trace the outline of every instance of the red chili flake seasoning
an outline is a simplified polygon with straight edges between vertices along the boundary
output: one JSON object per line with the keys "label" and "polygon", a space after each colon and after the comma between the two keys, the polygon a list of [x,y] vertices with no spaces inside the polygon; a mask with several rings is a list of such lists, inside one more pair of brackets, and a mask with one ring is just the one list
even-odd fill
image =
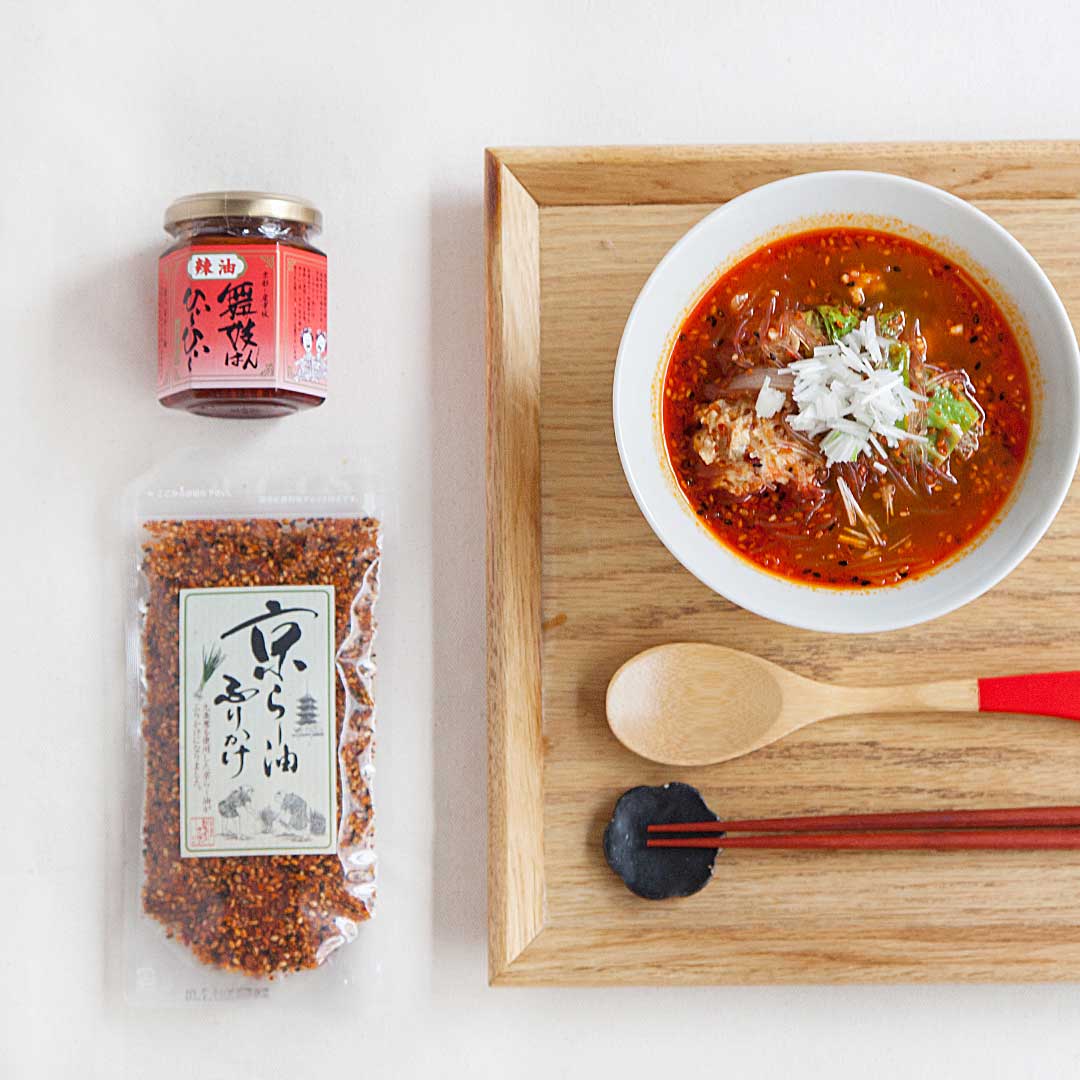
{"label": "red chili flake seasoning", "polygon": [[[373,744],[372,651],[380,553],[379,522],[371,518],[306,518],[148,521],[141,556],[146,591],[142,641],[144,674],[142,732],[145,746],[144,867],[143,907],[205,964],[229,971],[264,977],[315,967],[352,936],[350,927],[371,917],[375,890],[374,826],[369,776]],[[336,853],[181,858],[179,711],[180,707],[179,612],[181,589],[281,586],[333,586],[336,660],[337,807],[340,822]]]}

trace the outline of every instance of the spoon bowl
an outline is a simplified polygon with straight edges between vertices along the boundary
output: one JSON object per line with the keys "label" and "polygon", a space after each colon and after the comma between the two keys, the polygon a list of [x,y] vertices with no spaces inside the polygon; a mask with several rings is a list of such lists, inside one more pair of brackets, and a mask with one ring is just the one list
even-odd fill
{"label": "spoon bowl", "polygon": [[724,646],[685,643],[660,646],[638,654],[620,668],[610,682],[607,694],[607,717],[613,732],[625,746],[642,756],[671,765],[691,765],[724,760],[763,746],[793,729],[786,721],[800,682],[809,682],[768,661]]}

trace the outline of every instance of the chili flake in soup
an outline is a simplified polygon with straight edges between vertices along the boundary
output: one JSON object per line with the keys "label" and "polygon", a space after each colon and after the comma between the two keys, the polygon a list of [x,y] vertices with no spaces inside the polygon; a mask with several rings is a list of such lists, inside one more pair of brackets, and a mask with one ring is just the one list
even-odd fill
{"label": "chili flake in soup", "polygon": [[720,277],[687,319],[672,350],[664,382],[663,425],[668,456],[681,489],[696,513],[720,540],[752,562],[783,577],[830,586],[859,588],[890,585],[930,570],[974,541],[1006,502],[1020,474],[1031,433],[1031,385],[1019,344],[995,301],[959,265],[919,243],[877,231],[842,228],[801,233],[763,247]]}

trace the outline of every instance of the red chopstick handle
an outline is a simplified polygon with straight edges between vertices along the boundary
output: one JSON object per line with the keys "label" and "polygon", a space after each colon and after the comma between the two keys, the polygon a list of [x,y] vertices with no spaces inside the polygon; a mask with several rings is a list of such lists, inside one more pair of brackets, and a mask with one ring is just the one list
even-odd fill
{"label": "red chopstick handle", "polygon": [[979,679],[979,711],[1041,715],[1080,720],[1080,671],[1011,676]]}
{"label": "red chopstick handle", "polygon": [[733,848],[806,850],[812,849],[841,850],[1067,850],[1080,849],[1080,828],[1020,828],[940,831],[797,834],[724,837],[679,837],[649,838],[646,844],[650,848]]}
{"label": "red chopstick handle", "polygon": [[1080,806],[1045,807],[822,815],[776,818],[709,821],[705,822],[652,824],[647,827],[648,836],[665,834],[760,832],[779,833],[795,833],[844,830],[883,831],[934,829],[1070,826],[1080,826]]}

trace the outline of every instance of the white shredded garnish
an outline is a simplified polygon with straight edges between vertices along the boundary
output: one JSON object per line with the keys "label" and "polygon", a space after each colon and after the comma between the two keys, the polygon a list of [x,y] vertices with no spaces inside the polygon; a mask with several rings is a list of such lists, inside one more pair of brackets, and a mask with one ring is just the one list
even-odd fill
{"label": "white shredded garnish", "polygon": [[880,484],[880,488],[882,496],[882,501],[886,514],[886,521],[891,520],[894,512],[894,507],[895,485],[892,482]]}
{"label": "white shredded garnish", "polygon": [[859,534],[842,533],[837,540],[841,543],[864,551],[869,545],[868,540]]}
{"label": "white shredded garnish", "polygon": [[857,521],[862,525],[871,541],[875,544],[880,545],[884,543],[884,539],[876,520],[869,514],[864,511],[843,477],[838,477],[836,483],[850,526],[854,527]]}
{"label": "white shredded garnish", "polygon": [[782,391],[771,386],[770,376],[765,376],[756,401],[755,409],[758,416],[764,418],[770,418],[776,415],[786,402],[786,394]]}
{"label": "white shredded garnish", "polygon": [[812,357],[792,363],[785,370],[795,377],[792,395],[797,411],[787,419],[791,428],[819,440],[828,465],[856,461],[860,455],[875,452],[884,458],[882,443],[894,449],[903,440],[925,443],[927,437],[913,434],[898,426],[924,397],[906,386],[901,373],[888,367],[886,359],[895,340],[878,335],[874,316],[868,316],[858,327],[835,343],[815,348]]}
{"label": "white shredded garnish", "polygon": [[856,503],[856,512],[866,531],[874,543],[880,545],[884,545],[884,537],[876,520],[872,515],[864,511],[860,504]]}
{"label": "white shredded garnish", "polygon": [[869,316],[859,327],[863,342],[863,346],[870,355],[875,367],[882,367],[884,362],[876,330],[874,316]]}
{"label": "white shredded garnish", "polygon": [[879,461],[873,461],[872,466],[875,470],[881,474],[886,475],[888,474],[888,470],[886,466]]}
{"label": "white shredded garnish", "polygon": [[853,494],[845,481],[842,477],[837,479],[837,487],[847,515],[850,526],[854,527],[856,523],[858,505]]}

